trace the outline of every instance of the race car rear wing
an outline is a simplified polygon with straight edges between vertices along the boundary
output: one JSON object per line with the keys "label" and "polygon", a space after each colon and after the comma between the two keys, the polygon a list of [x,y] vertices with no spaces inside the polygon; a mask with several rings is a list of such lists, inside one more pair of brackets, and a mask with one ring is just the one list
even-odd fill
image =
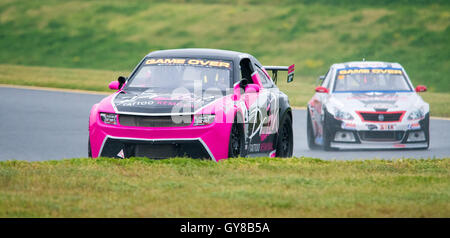
{"label": "race car rear wing", "polygon": [[276,85],[277,82],[277,75],[278,71],[288,71],[287,82],[289,83],[293,81],[294,76],[295,64],[290,65],[292,66],[263,66],[265,70],[270,71],[272,71],[272,79]]}

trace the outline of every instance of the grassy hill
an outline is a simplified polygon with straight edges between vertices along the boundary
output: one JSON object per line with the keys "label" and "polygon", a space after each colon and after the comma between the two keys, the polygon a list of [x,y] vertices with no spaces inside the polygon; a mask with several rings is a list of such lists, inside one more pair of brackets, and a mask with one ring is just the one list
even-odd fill
{"label": "grassy hill", "polygon": [[217,48],[241,51],[253,54],[264,64],[296,64],[297,75],[311,85],[317,76],[323,74],[332,63],[362,59],[400,62],[406,69],[415,84],[426,84],[432,92],[450,92],[448,77],[450,73],[450,6],[447,1],[435,1],[431,4],[424,0],[378,1],[326,1],[263,1],[247,0],[221,1],[182,0],[162,3],[154,1],[121,1],[117,0],[97,1],[66,1],[48,0],[36,1],[14,0],[1,0],[0,5],[0,64],[47,66],[56,67],[98,69],[129,72],[144,55],[151,51],[160,49],[194,47]]}
{"label": "grassy hill", "polygon": [[231,159],[217,163],[203,160],[181,159],[155,160],[140,158],[134,158],[123,160],[100,158],[37,162],[14,161],[0,162],[0,217],[450,217],[449,199],[450,195],[449,173],[450,159],[409,160],[405,159],[392,161],[373,160],[363,161],[325,161],[308,158],[281,159],[277,158],[261,158]]}

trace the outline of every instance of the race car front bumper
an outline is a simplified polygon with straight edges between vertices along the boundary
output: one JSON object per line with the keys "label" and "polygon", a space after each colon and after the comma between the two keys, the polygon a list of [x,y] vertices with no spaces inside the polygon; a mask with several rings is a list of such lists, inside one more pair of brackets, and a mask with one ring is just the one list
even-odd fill
{"label": "race car front bumper", "polygon": [[331,142],[329,146],[333,148],[344,149],[414,149],[425,148],[429,147],[427,142],[413,143],[389,142],[369,142],[353,143]]}
{"label": "race car front bumper", "polygon": [[417,121],[410,121],[390,123],[379,123],[351,122],[338,120],[329,115],[327,122],[328,130],[330,137],[330,147],[340,149],[409,149],[428,148],[429,144],[429,117],[428,113],[424,119]]}
{"label": "race car front bumper", "polygon": [[89,128],[90,144],[92,153],[92,157],[114,157],[118,158],[133,157],[148,157],[158,159],[162,158],[179,157],[203,158],[217,161],[228,157],[228,145],[231,127],[230,123],[213,123],[208,125],[198,126],[191,125],[182,127],[146,127],[126,126],[120,125],[120,119],[118,125],[110,125],[105,123],[98,119],[91,123]]}

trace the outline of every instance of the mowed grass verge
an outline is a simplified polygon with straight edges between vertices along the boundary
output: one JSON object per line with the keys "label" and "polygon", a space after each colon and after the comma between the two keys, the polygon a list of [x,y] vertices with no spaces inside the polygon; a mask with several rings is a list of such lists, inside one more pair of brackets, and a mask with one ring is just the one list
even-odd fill
{"label": "mowed grass verge", "polygon": [[153,160],[141,158],[134,158],[122,160],[103,158],[97,159],[78,159],[38,162],[12,161],[0,162],[0,217],[450,217],[450,158],[442,159],[414,160],[402,159],[391,161],[376,160],[356,161],[326,161],[308,158],[277,159],[269,158],[245,158],[231,159],[217,163],[210,161],[179,158],[164,160]]}
{"label": "mowed grass verge", "polygon": [[[47,87],[69,89],[77,89],[104,92],[109,92],[114,93],[108,87],[109,83],[121,75],[128,76],[131,72],[121,71],[81,69],[74,69],[34,66],[4,65],[0,64],[0,84],[20,85],[29,86]],[[288,95],[291,105],[295,107],[306,107],[308,100],[314,95],[315,81],[313,77],[302,76],[296,75],[293,83],[286,83],[286,73],[280,72],[278,79],[278,85],[282,91]],[[427,92],[421,94],[425,101],[430,103],[431,111],[431,116],[444,117],[450,117],[450,108],[447,103],[450,102],[450,94],[446,93],[431,92]]]}

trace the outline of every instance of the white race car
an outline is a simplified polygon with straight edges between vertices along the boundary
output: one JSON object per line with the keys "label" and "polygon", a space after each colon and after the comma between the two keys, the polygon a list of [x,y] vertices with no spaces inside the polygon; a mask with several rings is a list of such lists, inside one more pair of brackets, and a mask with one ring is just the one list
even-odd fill
{"label": "white race car", "polygon": [[320,77],[320,86],[316,87],[316,93],[308,103],[307,110],[307,135],[308,145],[310,149],[321,148],[327,150],[334,149],[381,149],[419,148],[428,149],[430,140],[429,133],[429,105],[416,92],[426,92],[426,86],[418,85],[415,90],[403,67],[399,63],[377,62],[370,62],[362,61],[333,64],[326,75]]}

